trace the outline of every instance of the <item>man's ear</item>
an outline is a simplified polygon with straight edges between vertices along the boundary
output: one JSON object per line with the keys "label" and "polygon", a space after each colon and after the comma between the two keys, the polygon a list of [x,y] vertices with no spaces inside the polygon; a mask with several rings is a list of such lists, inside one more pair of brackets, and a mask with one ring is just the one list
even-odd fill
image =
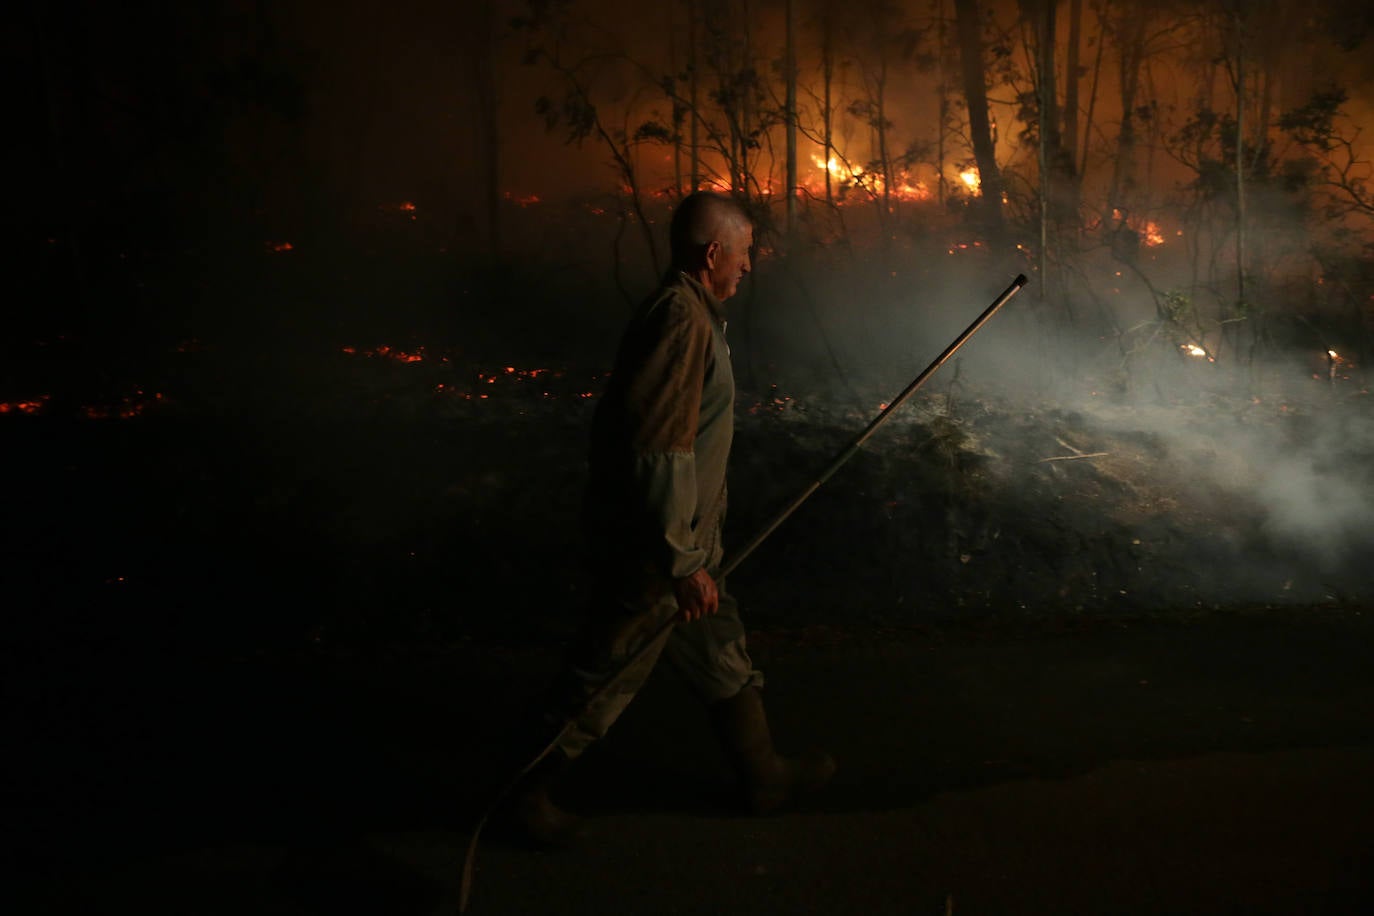
{"label": "man's ear", "polygon": [[711,241],[706,247],[704,255],[705,266],[709,269],[714,269],[717,257],[722,248],[722,243],[718,241]]}

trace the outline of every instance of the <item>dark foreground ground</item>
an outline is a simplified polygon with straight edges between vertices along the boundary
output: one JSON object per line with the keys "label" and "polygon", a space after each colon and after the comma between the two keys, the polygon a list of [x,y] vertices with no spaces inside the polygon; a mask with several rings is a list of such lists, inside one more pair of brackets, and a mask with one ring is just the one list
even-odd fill
{"label": "dark foreground ground", "polygon": [[[1367,570],[1374,551],[1360,501],[1371,465],[1364,400],[1346,396],[1341,405],[1221,399],[1154,408],[1174,426],[1217,432],[1193,439],[1206,461],[1175,466],[1177,444],[1137,409],[1024,411],[950,392],[914,403],[731,579],[744,607],[781,746],[823,741],[841,761],[836,784],[795,812],[757,821],[727,810],[728,775],[701,712],[664,670],[577,775],[573,803],[594,816],[586,843],[554,856],[484,841],[478,860],[471,914],[835,913],[862,914],[1364,913],[1374,894],[1374,637]],[[491,787],[499,727],[544,684],[581,601],[575,532],[585,436],[599,375],[527,364],[482,368],[325,349],[249,359],[187,345],[134,394],[101,379],[78,357],[37,363],[11,398],[53,397],[0,423],[10,485],[3,490],[5,781],[7,914],[452,914],[468,835]],[[1267,535],[1260,504],[1204,475],[1235,430],[1260,430],[1296,449],[1330,416],[1353,432],[1321,453],[1354,473],[1329,526],[1349,548],[1335,565],[1315,565]],[[750,533],[873,414],[874,404],[844,410],[768,391],[741,399],[727,543]]]}
{"label": "dark foreground ground", "polygon": [[[480,848],[470,913],[828,913],[841,914],[1365,913],[1374,902],[1374,631],[1368,612],[1291,609],[1173,619],[901,630],[818,628],[754,632],[754,655],[767,672],[774,728],[784,748],[815,739],[833,748],[842,765],[835,784],[794,812],[761,819],[736,817],[723,806],[728,777],[700,711],[664,668],[612,733],[588,755],[572,789],[576,805],[594,816],[583,845],[549,855],[487,839]],[[29,914],[422,914],[455,912],[466,834],[492,776],[490,751],[502,719],[529,699],[556,660],[555,647],[459,641],[438,649],[257,651],[235,659],[155,658],[130,649],[26,658],[9,669],[22,711],[8,730],[11,773],[5,808],[17,877],[6,885],[7,912]]]}

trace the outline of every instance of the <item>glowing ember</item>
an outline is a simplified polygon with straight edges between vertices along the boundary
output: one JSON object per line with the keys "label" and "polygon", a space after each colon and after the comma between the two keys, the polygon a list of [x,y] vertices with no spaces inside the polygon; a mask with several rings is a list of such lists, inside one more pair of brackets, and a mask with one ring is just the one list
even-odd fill
{"label": "glowing ember", "polygon": [[[142,415],[152,406],[165,402],[164,395],[160,392],[149,395],[140,390],[129,396],[122,397],[116,403],[84,405],[77,408],[79,415],[89,419],[101,420],[110,419],[130,419]],[[35,415],[44,412],[49,406],[50,396],[44,395],[33,399],[9,402],[0,402],[0,415],[14,414]]]}
{"label": "glowing ember", "polygon": [[503,195],[506,200],[514,203],[522,208],[541,203],[541,198],[537,195],[533,194],[526,196],[519,196],[507,191]]}
{"label": "glowing ember", "polygon": [[383,345],[371,350],[362,350],[349,346],[342,347],[341,351],[349,355],[359,355],[370,358],[375,357],[387,358],[401,362],[410,363],[421,362],[424,358],[424,348],[420,347],[413,352],[406,352]]}
{"label": "glowing ember", "polygon": [[379,205],[379,209],[385,212],[394,212],[402,215],[413,221],[417,219],[416,213],[418,208],[414,202],[408,201],[403,201],[398,204],[383,204]]}
{"label": "glowing ember", "polygon": [[[524,368],[513,365],[499,365],[492,367],[474,367],[459,371],[457,378],[446,381],[430,381],[425,384],[431,393],[446,400],[453,399],[474,402],[488,400],[511,400],[528,406],[529,398],[551,401],[568,398],[586,402],[598,396],[586,386],[588,381],[597,382],[607,377],[610,373],[593,373],[575,381],[564,370],[545,368]],[[417,369],[423,373],[444,366],[453,366],[456,361],[452,355],[418,346],[408,351],[382,345],[369,349],[347,346],[340,347],[341,352],[350,356],[411,364],[423,362],[429,369]]]}
{"label": "glowing ember", "polygon": [[45,395],[36,399],[11,402],[0,402],[0,415],[13,413],[18,414],[33,415],[39,413],[45,406],[50,397]]}
{"label": "glowing ember", "polygon": [[137,391],[134,395],[122,398],[119,403],[112,405],[95,405],[82,408],[83,415],[89,419],[130,419],[141,415],[153,404],[163,400],[163,395],[159,393],[154,393],[149,400],[142,391]]}
{"label": "glowing ember", "polygon": [[1148,247],[1156,247],[1165,243],[1164,237],[1158,224],[1153,221],[1146,221],[1141,234],[1144,244]]}
{"label": "glowing ember", "polygon": [[1204,357],[1211,361],[1211,358],[1205,349],[1198,345],[1190,343],[1180,345],[1180,349],[1192,356],[1197,357]]}
{"label": "glowing ember", "polygon": [[292,251],[295,247],[289,242],[272,242],[270,241],[265,243],[268,250],[275,253],[282,253]]}

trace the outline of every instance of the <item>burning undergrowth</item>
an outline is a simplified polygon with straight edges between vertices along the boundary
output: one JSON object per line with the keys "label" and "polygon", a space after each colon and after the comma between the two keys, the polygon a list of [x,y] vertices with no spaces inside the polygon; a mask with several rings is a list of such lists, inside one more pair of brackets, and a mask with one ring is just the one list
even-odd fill
{"label": "burning undergrowth", "polygon": [[[1373,443],[1361,396],[1343,401],[1266,401],[1210,395],[1171,405],[1120,404],[1087,395],[1074,406],[950,386],[918,394],[740,568],[731,581],[757,627],[861,621],[897,626],[1000,616],[1165,614],[1241,606],[1361,602],[1369,597],[1361,571],[1374,547],[1364,526]],[[604,371],[470,366],[432,358],[425,362],[367,360],[352,377],[359,387],[343,401],[368,405],[375,423],[401,417],[425,439],[424,454],[392,455],[402,465],[411,511],[397,511],[395,496],[370,499],[386,474],[358,486],[348,527],[355,537],[422,558],[410,566],[416,612],[428,626],[508,629],[513,633],[560,632],[583,587],[577,526],[586,436]],[[740,390],[726,547],[741,544],[821,471],[882,408],[774,386]],[[487,617],[485,600],[436,600],[428,591],[474,597],[469,570],[480,570],[481,591],[497,594],[505,614]]]}
{"label": "burning undergrowth", "polygon": [[[117,594],[132,607],[218,603],[250,640],[308,633],[317,639],[456,638],[556,639],[566,634],[585,593],[578,528],[586,438],[605,369],[475,363],[421,346],[355,346],[296,360],[297,385],[190,406],[171,380],[160,410],[122,420],[16,415],[3,423],[43,424],[28,472],[58,478],[68,510],[40,513],[43,488],[14,496],[16,516],[34,519],[17,549],[35,555],[35,578],[57,582],[46,602],[101,606]],[[862,623],[914,627],[939,621],[1185,613],[1237,606],[1351,604],[1367,602],[1374,432],[1363,393],[1277,399],[1202,394],[1178,403],[1128,403],[1099,396],[1026,398],[943,381],[920,392],[734,573],[731,584],[757,628]],[[883,406],[772,384],[739,392],[726,549],[742,543],[831,462]]]}
{"label": "burning undergrowth", "polygon": [[[1331,441],[1304,433],[1320,420],[1292,410],[1270,411],[1250,402],[1161,409],[1095,406],[1030,408],[1003,398],[965,398],[954,414],[944,396],[914,400],[907,416],[876,436],[760,554],[751,573],[784,584],[794,611],[813,605],[890,620],[894,615],[916,621],[995,614],[1164,613],[1202,608],[1357,601],[1368,597],[1361,569],[1374,553],[1366,526],[1369,486],[1367,433]],[[861,417],[825,417],[800,407],[790,416],[773,414],[746,425],[737,454],[735,493],[754,483],[767,492],[803,485],[800,478],[776,485],[777,449],[796,451],[786,466],[821,466]],[[733,519],[747,529],[757,522],[752,502]],[[1359,424],[1358,416],[1327,417],[1331,426]],[[765,605],[777,592],[746,585]]]}

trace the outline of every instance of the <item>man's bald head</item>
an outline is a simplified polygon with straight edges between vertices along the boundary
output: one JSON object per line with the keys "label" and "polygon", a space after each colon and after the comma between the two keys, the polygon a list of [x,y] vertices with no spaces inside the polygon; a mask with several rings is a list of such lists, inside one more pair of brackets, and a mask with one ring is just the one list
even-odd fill
{"label": "man's bald head", "polygon": [[676,209],[670,227],[670,241],[673,263],[676,268],[690,272],[702,267],[707,247],[714,241],[727,246],[746,230],[752,229],[753,223],[743,206],[732,197],[714,192],[698,191],[686,196]]}

